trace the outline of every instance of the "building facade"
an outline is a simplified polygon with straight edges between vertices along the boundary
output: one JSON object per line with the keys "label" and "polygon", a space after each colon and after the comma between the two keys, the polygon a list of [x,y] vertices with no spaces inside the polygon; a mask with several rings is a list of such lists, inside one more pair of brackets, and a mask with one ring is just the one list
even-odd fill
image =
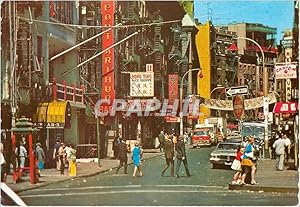
{"label": "building facade", "polygon": [[[39,129],[36,140],[41,142],[50,155],[56,139],[77,145],[95,145],[97,141],[97,132],[100,136],[101,156],[105,157],[107,153],[107,134],[112,131],[115,137],[121,136],[126,139],[140,140],[144,148],[153,147],[154,140],[161,130],[179,129],[179,123],[166,121],[164,117],[156,117],[152,115],[145,117],[132,116],[126,117],[124,112],[120,112],[113,116],[99,117],[100,126],[97,131],[97,120],[95,116],[95,107],[98,100],[105,97],[123,99],[129,103],[133,99],[144,101],[151,99],[163,100],[169,98],[169,75],[176,75],[179,79],[188,70],[189,65],[194,68],[199,66],[198,58],[194,58],[192,62],[188,59],[190,51],[186,49],[189,41],[187,31],[182,28],[182,19],[186,13],[193,14],[193,1],[187,2],[157,2],[138,0],[140,1],[112,1],[108,2],[90,1],[62,1],[24,2],[4,2],[1,6],[1,28],[2,32],[1,39],[2,44],[1,57],[1,68],[6,68],[0,72],[3,78],[1,96],[1,112],[2,118],[1,127],[6,137],[10,137],[9,129],[15,124],[18,118],[24,116],[32,120],[35,127]],[[131,93],[132,86],[130,72],[142,73],[147,71],[153,71],[153,96],[136,95]],[[101,55],[98,54],[113,44],[117,44]],[[195,83],[197,74],[193,73],[192,79]],[[195,45],[191,51],[196,54]],[[106,68],[110,68],[109,73],[104,72]],[[186,85],[183,90],[188,94]],[[196,87],[192,85],[194,93]],[[174,13],[170,13],[170,8]]]}

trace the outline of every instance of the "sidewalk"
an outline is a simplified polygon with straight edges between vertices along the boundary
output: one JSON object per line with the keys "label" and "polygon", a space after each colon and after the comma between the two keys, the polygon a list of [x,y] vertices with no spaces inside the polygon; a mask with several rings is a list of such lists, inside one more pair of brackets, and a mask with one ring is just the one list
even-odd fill
{"label": "sidewalk", "polygon": [[[8,175],[6,183],[11,189],[17,193],[27,190],[32,189],[39,188],[43,186],[46,186],[50,184],[64,181],[69,180],[76,178],[83,177],[87,177],[95,175],[112,170],[118,166],[119,164],[118,160],[107,158],[100,160],[100,168],[97,162],[77,162],[77,177],[72,177],[68,176],[66,168],[65,171],[65,175],[60,175],[60,172],[55,169],[44,169],[41,173],[42,177],[40,177],[40,182],[35,184],[30,184],[29,179],[29,175],[22,177],[22,181],[16,184],[12,179],[12,175]],[[145,150],[143,156],[143,160],[147,160],[162,155],[159,150]],[[128,164],[133,164],[129,154],[128,156]],[[122,172],[124,171],[120,171],[120,173]]]}
{"label": "sidewalk", "polygon": [[[255,178],[255,180],[259,183],[255,185],[243,185],[245,186],[229,184],[229,190],[245,190],[254,191],[275,192],[291,192],[298,193],[299,172],[295,170],[288,170],[289,166],[285,166],[285,167],[284,171],[277,171],[275,168],[275,160],[273,159],[266,159],[259,161],[257,171]],[[292,165],[291,161],[288,165]]]}

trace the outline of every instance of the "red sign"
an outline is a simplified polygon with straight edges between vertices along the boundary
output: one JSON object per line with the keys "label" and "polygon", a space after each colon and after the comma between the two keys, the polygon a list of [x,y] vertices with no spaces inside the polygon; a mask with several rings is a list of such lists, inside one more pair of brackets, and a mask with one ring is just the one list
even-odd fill
{"label": "red sign", "polygon": [[244,101],[242,96],[236,95],[238,96],[234,96],[233,99],[233,112],[236,118],[238,119],[242,119],[244,114]]}
{"label": "red sign", "polygon": [[166,122],[174,122],[172,123],[176,122],[176,123],[180,122],[180,117],[178,117],[166,116],[165,119]]}
{"label": "red sign", "polygon": [[172,104],[173,104],[174,100],[177,99],[178,99],[178,74],[169,74],[168,78],[169,94],[169,103]]}
{"label": "red sign", "polygon": [[273,110],[273,113],[296,113],[298,110],[298,103],[292,102],[277,102],[277,104],[276,102]]}
{"label": "red sign", "polygon": [[[102,56],[102,85],[101,98],[104,99],[110,100],[111,102],[113,101],[115,97],[114,80],[114,49],[112,48],[104,53]],[[101,1],[102,24],[104,26],[114,26],[114,20],[115,2],[113,1]],[[110,30],[102,35],[102,49],[105,49],[109,47],[114,44],[114,30]],[[110,106],[105,105],[107,106],[100,106],[104,112],[105,111],[109,111],[110,107]],[[108,28],[104,28],[105,31]]]}

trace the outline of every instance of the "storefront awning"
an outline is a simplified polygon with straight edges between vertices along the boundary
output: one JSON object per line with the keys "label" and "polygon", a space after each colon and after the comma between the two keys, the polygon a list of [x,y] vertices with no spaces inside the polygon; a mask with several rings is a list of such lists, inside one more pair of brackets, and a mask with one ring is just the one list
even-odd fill
{"label": "storefront awning", "polygon": [[41,128],[45,127],[45,124],[47,120],[47,111],[49,103],[47,102],[43,103],[39,103],[37,109],[36,113],[33,117],[33,126],[37,128]]}
{"label": "storefront awning", "polygon": [[277,104],[276,102],[273,110],[273,113],[277,114],[284,113],[298,113],[296,112],[300,109],[298,109],[298,103],[292,102],[277,102]]}
{"label": "storefront awning", "polygon": [[70,125],[71,112],[71,108],[69,102],[65,102],[65,101],[61,102],[55,101],[56,102],[45,103],[41,103],[38,105],[34,120],[34,125],[38,128],[45,128],[43,127],[50,128],[68,128]]}
{"label": "storefront awning", "polygon": [[46,127],[49,128],[64,128],[66,123],[68,126],[68,122],[70,122],[71,112],[71,110],[70,103],[68,102],[63,101],[63,102],[56,101],[54,102],[50,102],[48,106],[47,113],[47,120]]}

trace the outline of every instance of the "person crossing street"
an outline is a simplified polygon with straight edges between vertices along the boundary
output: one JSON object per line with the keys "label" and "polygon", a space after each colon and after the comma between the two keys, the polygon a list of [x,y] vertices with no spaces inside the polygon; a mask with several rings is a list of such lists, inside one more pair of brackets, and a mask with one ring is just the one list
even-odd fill
{"label": "person crossing street", "polygon": [[118,174],[118,172],[123,165],[124,167],[124,174],[127,174],[127,160],[128,162],[127,153],[127,146],[124,140],[122,138],[121,141],[119,145],[118,156],[119,161],[119,165],[116,171],[116,174]]}
{"label": "person crossing street", "polygon": [[163,131],[161,131],[158,138],[159,138],[159,144],[160,152],[163,152],[164,151],[165,143],[165,136]]}
{"label": "person crossing street", "polygon": [[189,178],[191,176],[188,167],[187,158],[185,149],[185,145],[183,140],[183,136],[179,136],[176,145],[175,143],[176,156],[177,160],[176,169],[176,177],[179,178],[179,170],[181,163],[182,161],[183,163],[185,168],[186,174]]}
{"label": "person crossing street", "polygon": [[172,140],[172,136],[170,136],[165,138],[165,152],[166,166],[165,164],[163,171],[162,169],[161,176],[165,177],[164,176],[165,171],[169,168],[170,164],[171,166],[171,177],[174,177],[174,158],[175,160],[174,153],[174,145]]}

